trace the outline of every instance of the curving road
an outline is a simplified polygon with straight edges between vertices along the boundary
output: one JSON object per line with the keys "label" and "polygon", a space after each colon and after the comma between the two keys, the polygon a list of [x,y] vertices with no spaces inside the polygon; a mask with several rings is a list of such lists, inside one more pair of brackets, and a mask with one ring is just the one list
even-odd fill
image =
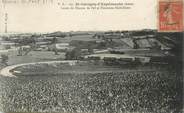
{"label": "curving road", "polygon": [[53,61],[41,62],[27,63],[19,64],[8,66],[4,68],[0,71],[0,75],[2,76],[13,77],[17,77],[10,72],[10,71],[15,68],[21,66],[30,65],[39,64],[43,64],[48,63],[46,64],[59,63],[69,63],[71,65],[76,65],[74,64],[78,61],[76,60],[67,60],[63,61]]}

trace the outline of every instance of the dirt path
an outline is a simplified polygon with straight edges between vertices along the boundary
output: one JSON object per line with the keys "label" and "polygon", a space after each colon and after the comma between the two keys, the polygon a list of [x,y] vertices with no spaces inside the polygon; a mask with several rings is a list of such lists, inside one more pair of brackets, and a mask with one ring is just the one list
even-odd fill
{"label": "dirt path", "polygon": [[47,63],[45,64],[59,63],[70,63],[68,64],[73,65],[78,61],[72,60],[74,61],[68,61],[70,60],[66,61],[52,61],[42,62],[28,63],[18,64],[10,66],[8,66],[0,70],[0,75],[2,76],[13,77],[17,77],[10,72],[10,71],[15,68],[21,66],[30,65],[39,64],[43,64]]}

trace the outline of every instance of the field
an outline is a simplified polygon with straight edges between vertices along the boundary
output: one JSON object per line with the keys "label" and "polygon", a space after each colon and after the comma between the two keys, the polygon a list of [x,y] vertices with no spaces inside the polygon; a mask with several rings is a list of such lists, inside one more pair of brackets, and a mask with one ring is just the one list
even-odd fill
{"label": "field", "polygon": [[[156,63],[131,65],[125,64],[120,65],[115,64],[116,66],[101,64],[97,61],[89,61],[95,64],[80,64],[76,66],[71,66],[63,64],[48,66],[50,65],[40,65],[20,67],[14,68],[16,69],[10,71],[18,77],[10,77],[0,76],[0,112],[6,113],[17,112],[23,113],[28,112],[39,112],[78,113],[181,113],[184,111],[183,106],[183,97],[182,92],[183,84],[183,80],[180,63],[181,63],[181,42],[177,38],[178,42],[174,42],[175,48],[173,48],[171,52],[176,56],[173,61],[165,63],[159,62],[163,59],[159,59]],[[65,42],[71,44],[69,45],[81,49],[86,49],[90,50],[95,49],[101,49],[103,50],[108,48],[120,51],[132,43],[125,44],[122,40],[118,39],[106,40],[106,41],[98,39],[92,38],[92,35],[84,35],[80,36],[76,35],[71,37],[59,38],[57,42]],[[65,59],[65,52],[59,52],[59,55],[55,55],[53,51],[31,51],[28,55],[22,56],[18,56],[18,50],[6,50],[9,58],[7,64],[2,62],[0,64],[0,70],[8,65],[12,65],[16,64],[49,61],[60,61]],[[166,54],[165,51],[157,51],[158,47],[153,47],[150,51],[128,50],[127,54],[131,54],[143,56],[161,56],[162,54]],[[160,42],[167,42],[159,34]],[[169,37],[172,34],[168,34]],[[175,35],[171,36],[175,38]],[[180,37],[177,34],[176,37]]]}
{"label": "field", "polygon": [[111,66],[105,65],[105,63],[101,61],[96,62],[88,61],[74,61],[70,60],[71,64],[68,63],[67,60],[63,60],[66,61],[65,63],[57,61],[53,63],[52,62],[38,63],[28,64],[30,65],[19,66],[12,69],[9,71],[12,73],[16,76],[18,77],[23,76],[35,76],[41,75],[48,76],[52,76],[64,73],[88,73],[107,72],[122,71],[127,69],[127,67],[123,66],[118,66],[113,65]]}
{"label": "field", "polygon": [[[24,63],[39,62],[47,61],[60,60],[65,59],[65,53],[59,52],[59,55],[55,55],[54,52],[50,51],[31,51],[28,55],[22,56],[18,56],[18,52],[14,50],[15,51],[10,51],[7,53],[9,57],[8,64],[8,65],[12,65]],[[1,62],[0,64],[1,65]],[[1,69],[1,66],[0,67]]]}
{"label": "field", "polygon": [[23,76],[16,78],[1,77],[0,82],[0,92],[0,96],[1,101],[0,105],[1,111],[8,112],[63,112],[68,113],[72,112],[79,113],[83,112],[94,113],[136,113],[134,112],[143,113],[176,113],[181,112],[182,108],[182,77],[178,71],[174,70],[168,70],[165,68],[163,69],[157,69],[157,71],[149,71],[143,70],[141,71],[125,70],[121,72],[107,72],[85,73],[62,73],[51,75],[27,76]]}

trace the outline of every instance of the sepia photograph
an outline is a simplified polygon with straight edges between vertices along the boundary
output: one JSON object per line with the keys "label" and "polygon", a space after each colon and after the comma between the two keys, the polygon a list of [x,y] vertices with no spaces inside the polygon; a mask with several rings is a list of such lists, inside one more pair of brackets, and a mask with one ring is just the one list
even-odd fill
{"label": "sepia photograph", "polygon": [[[183,113],[183,34],[183,17],[181,1],[173,2],[168,0],[157,2],[157,0],[127,1],[113,1],[107,2],[107,0],[87,2],[83,0],[66,2],[65,0],[59,0],[56,2],[52,0],[2,0],[0,6],[0,113]],[[150,5],[150,8],[146,7],[144,5]]]}
{"label": "sepia photograph", "polygon": [[96,32],[55,32],[47,34],[14,34],[1,36],[1,45],[0,98],[0,107],[3,113],[16,112],[40,112],[85,113],[182,113],[182,68],[182,33],[163,33],[152,30],[141,30],[139,31],[118,31]]}

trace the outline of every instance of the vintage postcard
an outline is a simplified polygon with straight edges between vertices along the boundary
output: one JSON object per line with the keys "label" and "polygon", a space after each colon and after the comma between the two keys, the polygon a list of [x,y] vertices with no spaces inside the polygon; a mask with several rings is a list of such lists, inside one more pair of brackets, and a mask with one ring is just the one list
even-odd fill
{"label": "vintage postcard", "polygon": [[183,0],[0,0],[0,113],[183,113],[183,35]]}

